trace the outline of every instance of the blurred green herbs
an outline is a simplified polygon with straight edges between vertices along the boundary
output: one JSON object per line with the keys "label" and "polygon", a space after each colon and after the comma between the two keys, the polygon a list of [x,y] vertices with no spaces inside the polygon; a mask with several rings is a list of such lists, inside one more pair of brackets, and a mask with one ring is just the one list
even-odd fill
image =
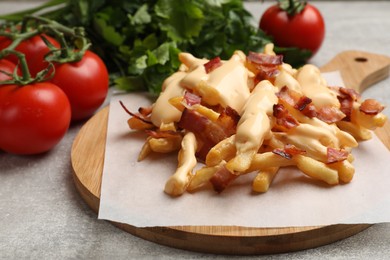
{"label": "blurred green herbs", "polygon": [[[155,94],[160,93],[163,80],[179,68],[178,52],[189,52],[198,57],[212,58],[218,56],[222,59],[228,59],[235,50],[250,51],[262,51],[265,44],[271,42],[271,38],[258,29],[250,13],[244,9],[242,1],[236,0],[110,0],[51,0],[39,7],[21,12],[2,16],[0,18],[9,21],[21,21],[24,15],[36,13],[69,26],[83,26],[92,44],[92,50],[102,57],[110,71],[112,81],[118,88],[128,91],[146,90]],[[308,54],[298,49],[284,49],[293,59],[284,61],[297,65],[304,63]]]}

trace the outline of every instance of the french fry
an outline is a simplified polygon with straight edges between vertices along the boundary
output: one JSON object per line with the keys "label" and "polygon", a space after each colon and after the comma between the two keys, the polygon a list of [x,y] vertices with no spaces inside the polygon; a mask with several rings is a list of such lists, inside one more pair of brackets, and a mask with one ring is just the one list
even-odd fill
{"label": "french fry", "polygon": [[252,190],[256,192],[263,193],[267,192],[271,184],[279,169],[279,167],[272,167],[261,171],[257,174],[252,183]]}
{"label": "french fry", "polygon": [[355,124],[367,129],[371,130],[375,130],[378,127],[382,127],[385,123],[387,119],[386,115],[379,113],[375,115],[369,115],[364,113],[359,110],[359,103],[355,102],[352,110],[351,117],[351,122],[355,123]]}
{"label": "french fry", "polygon": [[183,112],[183,111],[185,108],[185,107],[182,102],[183,102],[184,99],[183,96],[177,96],[179,97],[174,97],[169,99],[168,101],[169,103],[180,111]]}
{"label": "french fry", "polygon": [[214,166],[220,164],[223,160],[227,161],[234,157],[235,153],[236,153],[236,149],[234,141],[235,141],[235,135],[233,135],[223,140],[217,144],[212,148],[211,148],[206,157],[205,164],[208,166]]}
{"label": "french fry", "polygon": [[355,172],[355,168],[354,167],[350,162],[349,160],[345,160],[343,161],[330,164],[329,165],[330,168],[334,169],[338,172],[339,180],[344,183],[350,183],[353,178]]}
{"label": "french fry", "polygon": [[130,117],[127,122],[129,127],[132,129],[137,130],[142,130],[151,129],[155,126],[153,124],[149,123],[147,123],[136,117]]}
{"label": "french fry", "polygon": [[295,161],[287,159],[283,157],[272,152],[266,152],[264,153],[259,153],[255,155],[251,163],[251,165],[246,171],[246,172],[259,171],[264,170],[270,168],[279,167],[283,167],[295,165]]}
{"label": "french fry", "polygon": [[197,170],[193,177],[192,178],[187,189],[189,191],[193,191],[205,185],[210,179],[220,168],[224,166],[226,162],[223,161],[217,165],[208,167],[209,166],[202,167],[201,169]]}
{"label": "french fry", "polygon": [[319,161],[313,159],[309,157],[301,155],[296,155],[293,160],[296,162],[296,166],[305,174],[315,179],[323,181],[327,183],[327,184],[334,185],[339,183],[338,174],[337,170],[333,169],[329,167],[325,164]]}
{"label": "french fry", "polygon": [[174,196],[178,196],[184,193],[191,179],[192,175],[192,169],[196,166],[197,162],[195,155],[195,152],[197,148],[197,144],[195,135],[191,132],[187,132],[183,139],[181,143],[181,148],[178,155],[178,166],[176,172],[170,177],[166,183],[164,191],[168,194]]}
{"label": "french fry", "polygon": [[182,140],[180,136],[171,136],[173,137],[157,138],[150,138],[148,141],[149,146],[152,151],[159,153],[169,153],[180,149],[180,144]]}
{"label": "french fry", "polygon": [[337,121],[337,126],[344,131],[350,133],[355,139],[360,140],[368,140],[372,138],[372,134],[371,131],[359,125],[355,124],[351,122],[343,121],[339,121],[338,123]]}
{"label": "french fry", "polygon": [[150,135],[146,140],[138,156],[138,161],[141,161],[147,157],[152,151],[152,150],[149,144],[149,140],[151,139]]}

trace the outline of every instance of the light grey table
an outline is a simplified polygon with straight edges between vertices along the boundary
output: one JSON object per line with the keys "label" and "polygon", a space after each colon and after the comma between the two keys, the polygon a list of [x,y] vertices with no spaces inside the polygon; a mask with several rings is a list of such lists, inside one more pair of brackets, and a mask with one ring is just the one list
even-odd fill
{"label": "light grey table", "polygon": [[[163,246],[140,239],[125,232],[104,221],[98,220],[96,214],[92,212],[76,191],[71,174],[70,152],[72,143],[82,124],[71,125],[68,133],[58,146],[47,154],[27,157],[0,153],[0,259],[62,259],[66,258],[79,259],[123,259],[153,258],[166,259],[225,259],[227,256],[216,256],[180,250]],[[390,2],[380,1],[320,1],[314,3],[320,10],[325,18],[327,31],[325,42],[316,56],[312,59],[312,63],[321,66],[342,50],[354,49],[390,55]],[[390,223],[375,225],[354,236],[332,244],[312,249],[280,255],[256,256],[256,258],[277,259],[352,259],[388,259],[390,255]],[[390,78],[365,91],[364,95],[375,98],[390,106]],[[35,1],[6,1],[0,0],[0,14],[37,5]],[[257,20],[270,2],[262,4],[258,1],[245,4]],[[384,112],[390,117],[390,108]]]}

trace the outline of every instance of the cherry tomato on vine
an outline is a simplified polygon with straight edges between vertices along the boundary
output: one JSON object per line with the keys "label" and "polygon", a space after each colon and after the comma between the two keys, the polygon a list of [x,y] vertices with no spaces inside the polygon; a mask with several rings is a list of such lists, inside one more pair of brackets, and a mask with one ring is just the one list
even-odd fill
{"label": "cherry tomato on vine", "polygon": [[102,104],[107,96],[109,81],[109,77],[107,69],[101,58],[91,51],[87,50],[81,60],[77,62],[58,64],[55,65],[56,69],[55,74],[51,82],[60,87],[65,92],[69,99],[71,105],[72,115],[72,121],[85,119],[91,116]]}
{"label": "cherry tomato on vine", "polygon": [[[44,58],[45,56],[50,50],[39,34],[21,42],[14,50],[21,52],[25,54],[28,67],[32,77],[35,77],[38,72],[42,70],[47,68],[48,63]],[[3,36],[0,40],[0,50],[4,49],[11,44],[11,40]],[[42,35],[52,44],[59,49],[60,45],[54,38],[47,35]],[[9,55],[5,57],[5,58],[11,61],[16,64],[18,63],[18,58],[14,55]]]}
{"label": "cherry tomato on vine", "polygon": [[[5,73],[7,73],[12,74],[13,74],[16,67],[16,65],[10,61],[5,59],[0,59],[0,82],[3,81],[12,79],[13,78]],[[20,75],[20,71],[21,70],[17,69],[17,74]]]}
{"label": "cherry tomato on vine", "polygon": [[259,26],[264,32],[273,37],[273,40],[276,45],[282,47],[296,47],[300,49],[307,49],[311,51],[313,56],[318,51],[323,41],[325,34],[325,24],[322,16],[318,9],[314,6],[301,0],[279,0],[277,4],[270,7],[264,12],[259,22]]}
{"label": "cherry tomato on vine", "polygon": [[70,124],[71,113],[69,101],[65,94],[60,88],[49,82],[42,82],[40,83],[34,83],[23,86],[13,85],[6,85],[0,86],[0,149],[10,153],[25,155],[43,153],[53,148],[63,137],[67,131]]}

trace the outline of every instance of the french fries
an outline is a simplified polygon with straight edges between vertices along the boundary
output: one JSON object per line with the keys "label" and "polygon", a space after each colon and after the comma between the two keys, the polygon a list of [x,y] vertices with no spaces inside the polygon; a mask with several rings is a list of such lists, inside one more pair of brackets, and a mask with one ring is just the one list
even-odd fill
{"label": "french fries", "polygon": [[[295,167],[307,177],[330,185],[352,182],[355,172],[351,150],[358,146],[358,141],[371,139],[371,131],[384,125],[387,119],[381,112],[384,107],[375,100],[361,100],[359,95],[354,90],[338,87],[329,87],[315,66],[307,65],[298,70],[294,69],[273,52],[273,44],[265,46],[264,53],[250,53],[246,55],[239,51],[235,52],[231,59],[222,62],[218,57],[210,60],[197,58],[187,53],[180,54],[179,58],[182,63],[179,71],[170,76],[163,84],[163,91],[153,105],[150,114],[137,115],[132,113],[127,123],[132,130],[145,131],[149,134],[140,152],[138,160],[142,161],[151,153],[168,153],[178,151],[177,168],[175,172],[166,182],[164,191],[171,196],[181,196],[185,191],[194,192],[203,187],[213,186],[216,191],[220,192],[238,177],[256,172],[252,182],[252,191],[259,193],[267,192],[279,170],[286,167]],[[204,164],[198,170],[193,171],[198,163]]]}

